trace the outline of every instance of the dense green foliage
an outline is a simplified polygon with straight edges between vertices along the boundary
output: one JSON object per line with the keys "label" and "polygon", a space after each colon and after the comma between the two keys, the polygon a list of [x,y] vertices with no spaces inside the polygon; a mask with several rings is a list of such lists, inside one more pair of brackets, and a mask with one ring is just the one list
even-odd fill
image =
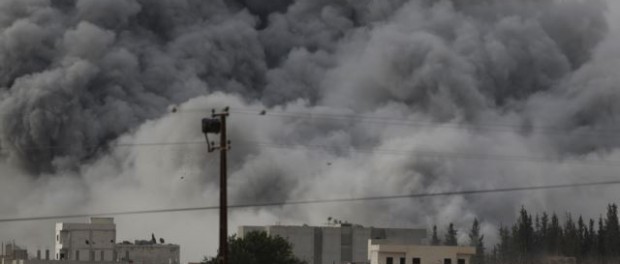
{"label": "dense green foliage", "polygon": [[620,231],[617,208],[614,203],[607,206],[607,214],[598,218],[598,228],[595,229],[595,220],[584,221],[583,217],[579,216],[577,222],[569,212],[564,218],[564,224],[560,224],[558,216],[554,213],[550,217],[546,212],[541,215],[532,216],[522,207],[517,222],[512,228],[500,227],[500,241],[488,258],[494,263],[532,263],[544,257],[551,256],[574,257],[578,263],[608,263],[617,261],[620,253]]}
{"label": "dense green foliage", "polygon": [[[290,243],[284,239],[278,236],[270,236],[263,232],[251,232],[240,238],[235,236],[229,237],[229,264],[263,264],[267,263],[274,264],[304,264],[307,262],[297,259],[292,252],[292,247]],[[207,258],[201,263],[210,264],[219,264],[218,260],[215,256],[211,258]]]}

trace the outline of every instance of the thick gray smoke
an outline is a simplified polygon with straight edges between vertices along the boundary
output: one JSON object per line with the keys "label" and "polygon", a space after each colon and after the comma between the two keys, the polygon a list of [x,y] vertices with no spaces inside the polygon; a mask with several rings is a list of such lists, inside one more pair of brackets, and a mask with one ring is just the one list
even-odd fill
{"label": "thick gray smoke", "polygon": [[[620,78],[615,71],[620,65],[620,22],[616,3],[599,0],[456,1],[442,0],[291,0],[269,1],[243,0],[0,0],[0,211],[4,217],[153,209],[217,204],[217,155],[207,153],[205,144],[149,145],[143,143],[203,142],[198,123],[213,108],[232,107],[229,128],[233,147],[230,159],[230,196],[234,203],[367,196],[594,181],[616,178],[620,141],[615,138],[620,116]],[[487,236],[492,242],[496,225],[510,222],[521,204],[534,211],[571,211],[591,218],[620,196],[610,188],[587,189],[288,207],[232,212],[231,232],[240,224],[321,224],[330,216],[366,225],[414,227],[444,226],[452,221],[466,230],[475,216],[482,219]],[[117,218],[120,239],[140,238],[152,232],[182,246],[184,262],[215,254],[217,218],[215,211]],[[52,222],[4,224],[0,228],[0,239],[15,239],[36,248],[52,247]],[[312,113],[324,118],[307,118],[294,113]]]}

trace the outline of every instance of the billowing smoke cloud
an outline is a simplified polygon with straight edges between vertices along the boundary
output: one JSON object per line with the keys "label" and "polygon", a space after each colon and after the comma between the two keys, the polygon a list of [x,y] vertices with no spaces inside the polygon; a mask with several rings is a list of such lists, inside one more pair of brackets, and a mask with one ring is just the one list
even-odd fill
{"label": "billowing smoke cloud", "polygon": [[[0,7],[0,209],[5,217],[186,207],[218,204],[217,155],[209,154],[204,144],[143,144],[205,141],[198,122],[214,108],[231,107],[230,197],[234,203],[384,195],[593,181],[616,178],[619,142],[615,137],[620,111],[617,69],[620,64],[617,4],[602,1],[518,1],[346,0],[340,1],[294,0],[271,1],[133,0],[1,0]],[[594,217],[609,202],[617,202],[620,196],[608,188],[318,205],[261,208],[232,212],[231,231],[239,224],[321,224],[330,216],[366,225],[415,227],[452,222],[466,229],[475,216],[483,220],[488,239],[493,240],[494,226],[511,221],[521,204],[533,210],[571,211]],[[153,233],[182,245],[184,262],[216,252],[217,215],[215,211],[117,218],[120,239],[138,238]],[[19,239],[32,247],[45,248],[52,244],[52,222],[2,224],[0,239]],[[314,113],[316,118],[308,118],[294,113]]]}

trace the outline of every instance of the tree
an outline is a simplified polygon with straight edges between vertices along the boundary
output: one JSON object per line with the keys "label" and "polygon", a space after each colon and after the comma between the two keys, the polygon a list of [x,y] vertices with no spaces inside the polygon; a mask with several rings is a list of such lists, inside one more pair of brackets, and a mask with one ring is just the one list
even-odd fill
{"label": "tree", "polygon": [[[292,245],[284,239],[278,236],[270,236],[263,232],[249,232],[242,239],[235,236],[229,237],[229,264],[262,264],[266,263],[275,264],[304,264],[307,262],[297,259],[292,252]],[[202,263],[207,264],[219,264],[219,260],[217,257],[205,258]]]}
{"label": "tree", "polygon": [[480,227],[477,218],[475,218],[473,223],[469,234],[470,242],[470,246],[475,247],[476,249],[476,253],[472,260],[471,264],[483,264],[484,262],[484,246],[483,242],[484,236],[480,234]]}
{"label": "tree", "polygon": [[499,231],[500,238],[500,242],[497,248],[498,248],[498,257],[499,263],[509,263],[512,259],[514,257],[514,253],[511,236],[508,227],[500,226]]}
{"label": "tree", "polygon": [[595,223],[595,222],[592,218],[591,220],[590,218],[588,231],[590,235],[588,242],[589,246],[590,245],[589,249],[588,256],[590,259],[594,259],[598,254],[599,251],[598,246],[599,248],[598,241],[598,236],[596,231],[594,227]]}
{"label": "tree", "polygon": [[527,212],[523,206],[520,211],[519,217],[516,224],[513,228],[513,238],[521,259],[521,261],[527,261],[533,257],[534,241],[534,229],[531,216]]}
{"label": "tree", "polygon": [[605,245],[607,256],[614,257],[614,258],[620,256],[619,252],[618,247],[620,247],[620,229],[618,217],[617,206],[613,204],[608,205],[607,215],[605,220],[606,234],[605,241]]}
{"label": "tree", "polygon": [[576,227],[571,215],[567,212],[566,220],[564,226],[564,233],[562,241],[562,251],[564,256],[567,256],[580,258],[579,251],[580,253],[580,246],[579,248],[580,243],[578,230]]}
{"label": "tree", "polygon": [[559,223],[559,219],[555,213],[553,213],[551,219],[551,223],[548,232],[548,246],[547,244],[548,253],[552,255],[559,255],[560,251],[560,244],[562,240],[562,228]]}
{"label": "tree", "polygon": [[579,254],[582,259],[584,259],[588,256],[591,245],[591,237],[589,232],[588,227],[585,223],[582,216],[580,216],[577,224],[579,239]]}
{"label": "tree", "polygon": [[434,245],[440,245],[441,243],[440,239],[438,237],[437,231],[437,227],[435,224],[433,227],[432,239],[431,244]]}
{"label": "tree", "polygon": [[451,246],[456,246],[457,244],[457,232],[454,228],[454,227],[453,223],[450,223],[447,230],[444,241],[444,245]]}
{"label": "tree", "polygon": [[543,254],[549,254],[549,245],[551,244],[549,240],[549,217],[548,215],[545,211],[542,215],[541,220],[540,229],[538,232],[540,251]]}
{"label": "tree", "polygon": [[604,222],[602,216],[600,216],[598,222],[598,233],[597,237],[598,255],[601,259],[607,256],[605,239],[606,237],[606,227]]}

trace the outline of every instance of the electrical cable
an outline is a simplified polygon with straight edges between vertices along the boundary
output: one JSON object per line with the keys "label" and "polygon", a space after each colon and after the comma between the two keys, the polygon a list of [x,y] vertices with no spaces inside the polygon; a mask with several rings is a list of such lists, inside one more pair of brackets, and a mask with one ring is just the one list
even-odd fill
{"label": "electrical cable", "polygon": [[[564,189],[584,187],[603,186],[609,187],[620,184],[620,179],[613,181],[591,182],[579,183],[516,187],[511,187],[492,189],[486,189],[455,191],[428,193],[420,193],[396,195],[376,196],[345,198],[319,199],[314,200],[282,201],[232,204],[227,207],[231,209],[264,208],[267,207],[279,207],[297,205],[326,204],[385,200],[425,198],[434,197],[464,195],[464,196],[480,194],[500,193],[526,191],[543,190]],[[82,218],[104,216],[115,216],[134,215],[181,212],[218,210],[220,206],[211,206],[161,209],[96,213],[90,213],[63,215],[22,217],[6,218],[0,218],[0,223],[33,221],[63,219],[74,218]]]}
{"label": "electrical cable", "polygon": [[[541,126],[531,127],[514,124],[488,123],[477,123],[475,124],[463,122],[417,121],[405,118],[385,117],[368,115],[352,114],[339,114],[327,113],[305,112],[299,112],[244,108],[238,108],[232,107],[230,113],[246,115],[298,119],[308,119],[332,121],[352,121],[364,123],[373,123],[385,126],[386,125],[421,127],[446,127],[458,129],[467,129],[484,130],[500,132],[513,132],[516,130],[523,130],[528,132],[526,133],[550,134],[554,135],[567,133],[566,129],[558,126]],[[584,137],[602,137],[600,136],[617,138],[620,130],[604,129],[596,129],[591,131],[583,133],[577,136]],[[179,110],[175,113],[205,113],[211,110],[203,109],[186,109]]]}
{"label": "electrical cable", "polygon": [[[549,163],[561,163],[591,166],[620,167],[620,161],[610,160],[606,161],[588,160],[571,160],[553,159],[523,155],[503,154],[489,154],[424,150],[404,150],[384,148],[365,147],[363,146],[350,147],[345,150],[339,146],[311,144],[296,144],[277,142],[268,142],[248,140],[236,140],[232,145],[243,145],[248,146],[253,145],[264,148],[269,148],[314,151],[322,150],[355,153],[398,156],[409,156],[431,158],[470,160],[486,160],[510,162]],[[183,141],[179,142],[155,142],[127,143],[109,144],[104,148],[125,147],[147,147],[170,146],[188,146],[190,145],[203,146],[204,141]],[[34,148],[26,148],[23,150],[44,149],[63,149],[62,146]],[[6,149],[0,148],[0,152]]]}

